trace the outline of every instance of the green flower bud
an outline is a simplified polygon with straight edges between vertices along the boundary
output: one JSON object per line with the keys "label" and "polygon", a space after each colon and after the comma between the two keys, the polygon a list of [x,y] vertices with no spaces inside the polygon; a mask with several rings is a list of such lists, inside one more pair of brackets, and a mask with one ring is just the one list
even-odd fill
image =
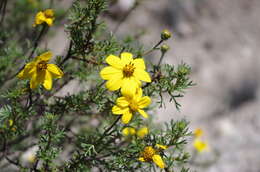
{"label": "green flower bud", "polygon": [[166,53],[170,48],[167,44],[163,44],[160,49],[161,49],[162,54],[163,53]]}
{"label": "green flower bud", "polygon": [[161,39],[164,40],[168,40],[172,35],[170,31],[166,29],[162,31],[161,34]]}

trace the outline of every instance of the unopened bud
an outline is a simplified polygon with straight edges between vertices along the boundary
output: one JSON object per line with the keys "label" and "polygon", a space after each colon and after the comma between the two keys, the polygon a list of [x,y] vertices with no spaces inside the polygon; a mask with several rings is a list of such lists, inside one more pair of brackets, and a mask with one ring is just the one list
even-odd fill
{"label": "unopened bud", "polygon": [[170,31],[166,29],[162,31],[161,34],[161,39],[164,40],[168,40],[172,35]]}
{"label": "unopened bud", "polygon": [[167,44],[163,44],[160,49],[161,49],[162,54],[163,53],[166,53],[170,48]]}

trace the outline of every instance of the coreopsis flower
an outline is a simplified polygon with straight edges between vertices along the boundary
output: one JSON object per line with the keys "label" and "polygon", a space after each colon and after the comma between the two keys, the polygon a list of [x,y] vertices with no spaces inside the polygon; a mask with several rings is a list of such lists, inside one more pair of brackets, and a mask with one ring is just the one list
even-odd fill
{"label": "coreopsis flower", "polygon": [[[138,160],[142,162],[154,162],[157,166],[161,168],[165,168],[165,166],[164,162],[162,158],[159,154],[159,152],[162,150],[156,149],[155,149],[151,146],[146,146],[142,152],[141,151],[140,156]],[[164,148],[164,146],[162,145],[160,145],[160,148]]]}
{"label": "coreopsis flower", "polygon": [[52,26],[54,19],[54,11],[51,9],[46,9],[45,11],[41,11],[37,13],[35,17],[35,21],[33,25],[34,27],[43,23],[45,23],[49,26]]}
{"label": "coreopsis flower", "polygon": [[117,90],[121,88],[121,93],[128,96],[133,96],[136,92],[136,91],[141,85],[141,81],[150,82],[151,82],[151,79],[149,74],[145,71],[146,67],[143,59],[139,58],[133,59],[133,55],[132,54],[127,52],[123,52],[119,57],[112,55],[110,55],[106,58],[106,62],[111,66],[108,66],[102,69],[100,73],[102,79],[107,80],[106,85],[107,89],[111,91],[113,91]]}
{"label": "coreopsis flower", "polygon": [[141,114],[144,118],[148,118],[148,114],[142,109],[146,107],[151,103],[151,99],[147,96],[142,97],[142,90],[143,89],[139,88],[136,93],[133,97],[124,96],[117,98],[116,103],[116,104],[112,109],[112,113],[116,115],[122,115],[121,119],[124,124],[127,124],[132,119],[133,113],[137,112]]}
{"label": "coreopsis flower", "polygon": [[52,79],[55,78],[60,78],[63,76],[63,72],[61,70],[57,65],[53,64],[48,64],[48,62],[52,56],[52,53],[50,52],[46,52],[37,57],[31,62],[27,63],[23,69],[17,76],[20,79],[31,79],[30,82],[30,88],[33,89],[37,88],[39,86],[38,85],[42,84],[43,85],[45,89],[50,90],[52,87]]}
{"label": "coreopsis flower", "polygon": [[200,139],[197,138],[193,141],[193,145],[196,150],[200,153],[206,151],[210,150],[209,149],[207,142],[203,141]]}

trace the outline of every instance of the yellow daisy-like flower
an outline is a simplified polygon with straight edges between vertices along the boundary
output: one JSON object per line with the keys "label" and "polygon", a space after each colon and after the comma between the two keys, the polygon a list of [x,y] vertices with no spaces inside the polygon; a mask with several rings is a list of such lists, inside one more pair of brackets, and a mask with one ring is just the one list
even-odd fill
{"label": "yellow daisy-like flower", "polygon": [[202,129],[198,128],[197,129],[196,128],[194,132],[195,138],[199,138],[199,137],[203,136],[204,133]]}
{"label": "yellow daisy-like flower", "polygon": [[164,161],[163,161],[161,156],[158,154],[158,150],[155,149],[151,146],[146,146],[143,151],[143,153],[142,151],[138,160],[142,162],[154,162],[157,166],[161,168],[165,168],[165,166]]}
{"label": "yellow daisy-like flower", "polygon": [[151,103],[151,99],[147,96],[142,97],[142,90],[143,89],[139,88],[136,93],[133,97],[128,97],[126,96],[120,97],[116,100],[116,104],[112,109],[112,113],[116,115],[122,115],[122,117],[121,119],[124,124],[127,124],[132,118],[134,112],[139,112],[144,118],[148,118],[148,114],[143,110],[142,109],[146,107]]}
{"label": "yellow daisy-like flower", "polygon": [[209,151],[209,148],[207,142],[203,141],[200,139],[196,139],[193,141],[193,145],[196,150],[200,153],[205,151]]}
{"label": "yellow daisy-like flower", "polygon": [[136,93],[136,91],[141,85],[141,81],[150,82],[151,82],[151,79],[149,74],[145,71],[146,67],[143,59],[139,58],[133,59],[133,55],[132,54],[127,52],[123,52],[119,57],[113,55],[109,55],[106,59],[106,61],[110,66],[103,68],[100,73],[102,79],[107,80],[106,85],[107,89],[111,91],[113,91],[117,90],[121,88],[121,92],[123,95],[132,96]]}
{"label": "yellow daisy-like flower", "polygon": [[37,13],[35,17],[35,21],[33,25],[33,27],[34,27],[41,24],[45,22],[46,24],[47,22],[48,26],[52,26],[53,25],[54,17],[54,11],[51,9],[46,9],[45,11],[41,11]]}
{"label": "yellow daisy-like flower", "polygon": [[63,73],[57,65],[53,64],[48,64],[48,62],[52,56],[52,53],[50,52],[46,52],[37,57],[31,62],[26,64],[24,68],[17,76],[20,79],[31,79],[30,82],[30,88],[33,89],[37,88],[39,84],[42,84],[43,85],[45,89],[50,90],[52,87],[52,79],[55,78],[61,78],[63,75]]}

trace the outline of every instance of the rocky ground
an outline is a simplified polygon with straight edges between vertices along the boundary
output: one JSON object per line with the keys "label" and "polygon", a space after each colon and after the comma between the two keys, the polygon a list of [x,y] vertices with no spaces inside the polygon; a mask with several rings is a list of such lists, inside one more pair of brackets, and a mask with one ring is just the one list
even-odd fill
{"label": "rocky ground", "polygon": [[[117,33],[118,36],[122,36],[127,33],[145,31],[146,35],[140,39],[147,45],[153,45],[159,38],[160,31],[166,27],[174,33],[174,38],[168,42],[171,48],[163,63],[177,64],[183,61],[189,64],[192,68],[192,79],[198,84],[186,92],[186,96],[181,101],[182,106],[181,111],[176,111],[174,104],[167,104],[166,109],[160,109],[157,114],[158,118],[161,122],[171,119],[178,119],[185,118],[190,121],[192,130],[199,127],[204,130],[205,134],[204,139],[207,140],[210,146],[210,152],[199,155],[200,161],[214,159],[214,162],[207,165],[191,165],[194,170],[209,172],[260,172],[260,116],[259,112],[260,108],[260,91],[259,87],[260,63],[259,57],[260,51],[260,24],[259,20],[260,12],[260,0],[159,0],[144,0],[136,10],[131,14],[126,22],[122,24]],[[122,0],[115,11],[123,12],[128,10],[134,0]],[[60,39],[64,42],[64,33],[61,32],[58,39],[55,38],[50,44],[57,45]],[[55,48],[56,53],[60,54],[64,47]],[[110,21],[110,27],[114,29],[116,22]],[[153,55],[156,61],[156,54]]]}

